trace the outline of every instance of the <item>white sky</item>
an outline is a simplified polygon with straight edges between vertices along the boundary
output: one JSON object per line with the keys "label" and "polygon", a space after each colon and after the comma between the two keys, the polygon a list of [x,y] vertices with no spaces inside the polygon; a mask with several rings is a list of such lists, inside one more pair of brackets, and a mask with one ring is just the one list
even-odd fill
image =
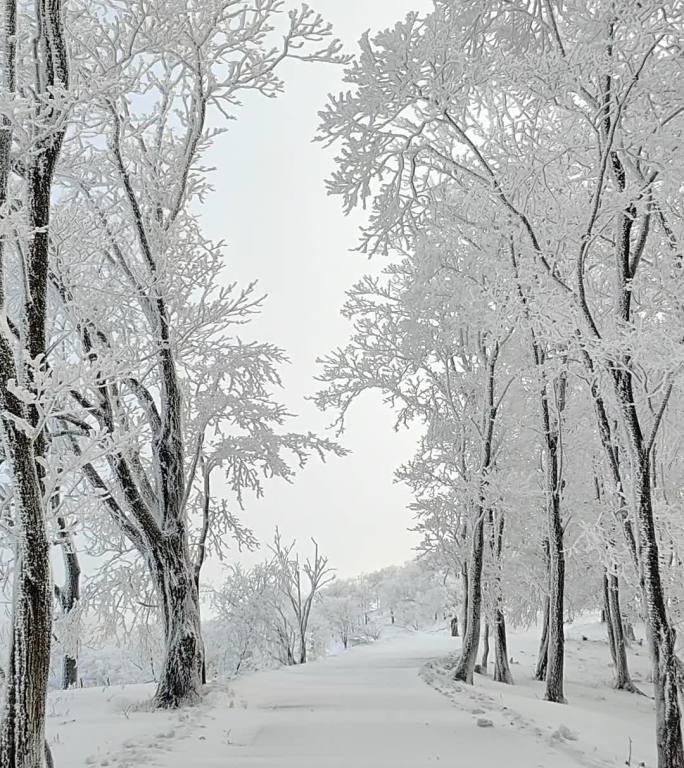
{"label": "white sky", "polygon": [[[328,93],[342,90],[342,68],[291,62],[283,72],[287,91],[277,100],[254,99],[245,105],[227,134],[219,139],[209,160],[216,170],[211,177],[216,189],[204,208],[209,235],[228,241],[229,278],[243,283],[256,278],[268,298],[263,314],[244,335],[279,344],[293,361],[283,372],[285,388],[281,398],[299,417],[295,427],[322,433],[332,420],[332,414],[321,414],[305,398],[316,390],[317,357],[346,342],[351,327],[339,314],[345,292],[363,273],[381,266],[350,250],[356,246],[359,218],[344,218],[339,200],[326,195],[323,182],[332,167],[332,153],[311,142]],[[413,454],[415,435],[393,432],[393,415],[378,397],[369,395],[352,410],[342,443],[354,453],[343,459],[331,458],[325,466],[316,461],[300,475],[293,486],[275,480],[267,486],[265,499],[250,503],[243,517],[263,543],[269,541],[276,523],[286,538],[296,538],[303,548],[314,535],[342,577],[372,570],[409,559],[418,537],[407,530],[411,523],[408,490],[393,483],[394,468]],[[425,8],[429,0],[317,0],[311,4],[330,21],[350,53],[363,31],[389,27],[411,10]],[[217,566],[212,564],[206,577],[219,576]]]}

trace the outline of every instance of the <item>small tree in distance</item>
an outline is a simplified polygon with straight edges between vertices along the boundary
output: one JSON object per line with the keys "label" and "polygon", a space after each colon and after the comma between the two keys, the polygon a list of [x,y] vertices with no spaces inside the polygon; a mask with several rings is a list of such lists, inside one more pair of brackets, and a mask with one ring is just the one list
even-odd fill
{"label": "small tree in distance", "polygon": [[277,569],[277,586],[291,608],[294,615],[299,646],[298,652],[290,662],[304,664],[307,660],[307,631],[314,599],[321,589],[332,582],[335,577],[333,570],[328,564],[328,558],[320,554],[318,544],[315,539],[311,539],[314,546],[313,558],[308,558],[302,563],[298,554],[291,556],[296,543],[294,540],[290,545],[284,545],[279,531],[277,527],[273,544],[270,548],[274,556],[274,563]]}

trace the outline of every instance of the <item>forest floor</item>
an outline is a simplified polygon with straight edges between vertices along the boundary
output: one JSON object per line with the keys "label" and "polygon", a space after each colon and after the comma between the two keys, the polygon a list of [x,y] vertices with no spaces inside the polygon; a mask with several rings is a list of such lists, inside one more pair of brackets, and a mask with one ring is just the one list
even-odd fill
{"label": "forest floor", "polygon": [[409,632],[299,667],[250,674],[228,683],[210,684],[201,705],[171,713],[150,712],[144,705],[152,690],[145,686],[81,689],[50,695],[48,734],[57,768],[81,766],[191,768],[419,768],[441,764],[467,768],[605,768],[625,765],[631,753],[631,766],[655,767],[654,717],[651,687],[643,681],[649,668],[646,648],[634,643],[630,654],[633,676],[647,697],[614,691],[604,628],[597,622],[567,626],[566,671],[566,706],[543,702],[543,684],[531,680],[539,634],[535,631],[509,635],[509,647],[516,686],[504,686],[478,674],[474,688],[452,682],[435,659],[444,657],[460,646],[444,632]]}

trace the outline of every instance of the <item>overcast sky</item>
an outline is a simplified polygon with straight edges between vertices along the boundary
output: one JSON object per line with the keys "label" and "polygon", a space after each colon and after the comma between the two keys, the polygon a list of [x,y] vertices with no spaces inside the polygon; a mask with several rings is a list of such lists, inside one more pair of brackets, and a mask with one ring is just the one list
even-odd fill
{"label": "overcast sky", "polygon": [[[332,414],[321,414],[305,398],[316,390],[317,357],[346,342],[351,327],[339,314],[347,290],[364,272],[381,267],[354,252],[360,218],[343,217],[339,199],[327,197],[323,182],[332,167],[332,153],[311,142],[317,126],[317,112],[325,105],[327,94],[343,89],[341,68],[290,62],[285,70],[286,92],[277,100],[255,99],[246,104],[210,156],[216,189],[204,209],[209,235],[228,241],[229,278],[243,283],[256,278],[268,298],[262,315],[245,335],[278,344],[287,351],[292,363],[283,371],[285,388],[281,398],[298,416],[297,429],[323,432],[332,420]],[[276,523],[286,538],[297,538],[303,546],[314,535],[341,575],[352,575],[408,560],[418,539],[408,531],[412,519],[406,507],[410,500],[406,489],[393,483],[393,470],[413,453],[415,435],[393,432],[393,415],[378,397],[368,396],[352,410],[342,443],[354,452],[351,456],[310,465],[291,486],[276,480],[267,486],[266,498],[249,504],[243,518],[264,542],[270,538]],[[389,27],[411,10],[425,8],[428,0],[317,0],[311,4],[329,20],[349,51],[355,51],[362,32]],[[207,576],[219,576],[215,564]]]}

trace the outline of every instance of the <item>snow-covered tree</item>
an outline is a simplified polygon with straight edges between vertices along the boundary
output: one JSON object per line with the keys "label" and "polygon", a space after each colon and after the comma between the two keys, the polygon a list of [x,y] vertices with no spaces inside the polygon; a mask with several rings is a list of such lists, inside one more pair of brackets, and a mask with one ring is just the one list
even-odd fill
{"label": "snow-covered tree", "polygon": [[331,100],[322,117],[321,139],[342,146],[329,186],[349,210],[363,203],[371,211],[362,234],[362,248],[371,253],[396,253],[415,248],[438,204],[449,208],[448,226],[459,227],[463,237],[480,245],[484,236],[498,238],[501,257],[491,264],[496,275],[512,262],[508,291],[518,295],[537,371],[546,482],[551,599],[549,638],[554,662],[547,669],[547,698],[561,699],[562,645],[563,496],[562,391],[574,375],[573,388],[583,386],[605,458],[606,480],[621,502],[614,511],[640,581],[643,614],[647,623],[656,695],[658,759],[660,768],[683,765],[674,637],[661,549],[664,531],[670,529],[667,505],[657,505],[659,437],[673,409],[682,365],[681,260],[681,198],[682,92],[676,85],[681,77],[682,5],[659,0],[644,3],[574,0],[562,4],[499,0],[492,2],[435,0],[428,14],[413,13],[390,30],[362,37],[359,60],[347,71],[348,90]]}
{"label": "snow-covered tree", "polygon": [[[276,590],[281,594],[283,606],[278,606],[278,612],[283,622],[283,632],[295,641],[288,643],[288,663],[305,664],[307,660],[308,628],[315,599],[322,589],[334,579],[334,569],[329,565],[328,558],[320,553],[318,543],[312,538],[313,556],[302,559],[295,551],[296,541],[284,544],[277,528],[271,548],[273,556]],[[286,611],[293,617],[294,637],[286,617]]]}
{"label": "snow-covered tree", "polygon": [[44,765],[49,756],[44,737],[45,710],[49,667],[53,595],[45,514],[51,489],[46,479],[45,391],[50,377],[45,363],[48,346],[47,288],[50,269],[51,199],[55,169],[64,138],[70,102],[68,57],[61,0],[42,0],[32,5],[9,0],[1,5],[2,103],[0,107],[0,426],[4,457],[9,468],[12,490],[12,527],[15,549],[12,629],[5,676],[0,727],[0,765],[6,768]]}
{"label": "snow-covered tree", "polygon": [[[164,630],[165,658],[154,701],[165,708],[196,697],[201,683],[203,651],[199,616],[198,575],[208,548],[220,549],[224,534],[237,531],[233,511],[215,504],[208,490],[212,469],[223,468],[239,502],[244,489],[260,490],[259,473],[290,478],[292,457],[301,466],[311,454],[337,450],[329,441],[280,431],[288,413],[271,397],[285,355],[273,345],[243,342],[236,334],[262,304],[253,284],[242,289],[224,280],[223,248],[203,235],[196,207],[210,190],[202,158],[222,129],[209,128],[209,115],[230,116],[241,95],[252,90],[273,97],[283,88],[275,71],[286,58],[333,62],[343,61],[328,24],[307,7],[284,14],[282,3],[269,0],[254,7],[239,0],[218,0],[209,4],[165,2],[100,8],[86,4],[72,12],[81,45],[75,44],[79,73],[88,74],[87,96],[77,111],[78,129],[66,147],[59,178],[65,189],[59,200],[53,242],[55,267],[51,274],[51,291],[71,334],[66,357],[84,361],[82,377],[69,388],[61,407],[77,430],[70,440],[91,490],[148,568]],[[199,532],[195,538],[189,529],[196,518]]]}

